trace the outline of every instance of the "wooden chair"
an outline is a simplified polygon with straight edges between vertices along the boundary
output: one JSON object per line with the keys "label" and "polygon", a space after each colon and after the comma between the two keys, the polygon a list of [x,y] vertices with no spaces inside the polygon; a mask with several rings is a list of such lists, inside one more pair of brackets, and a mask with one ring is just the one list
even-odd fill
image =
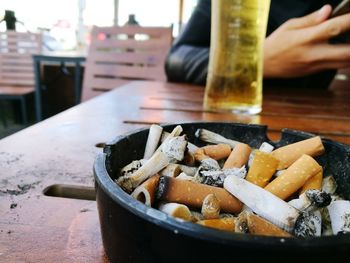
{"label": "wooden chair", "polygon": [[22,120],[24,124],[27,124],[27,113],[26,96],[34,92],[34,74],[32,54],[41,52],[42,48],[42,38],[41,34],[31,33],[26,33],[11,31],[7,31],[5,32],[0,32],[0,100],[19,100],[21,104],[21,110]]}
{"label": "wooden chair", "polygon": [[91,35],[91,43],[88,52],[85,68],[83,84],[82,100],[84,101],[104,92],[112,89],[132,80],[156,80],[165,81],[166,77],[164,69],[165,58],[171,46],[172,40],[172,28],[160,27],[143,27],[135,25],[129,25],[120,27],[93,27]]}

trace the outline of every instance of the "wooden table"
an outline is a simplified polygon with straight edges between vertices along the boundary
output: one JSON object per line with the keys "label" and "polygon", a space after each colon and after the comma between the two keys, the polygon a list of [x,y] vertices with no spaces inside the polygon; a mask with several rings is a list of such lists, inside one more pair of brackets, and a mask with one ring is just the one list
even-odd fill
{"label": "wooden table", "polygon": [[96,204],[92,201],[56,197],[43,194],[44,189],[55,184],[93,186],[92,167],[95,155],[102,150],[98,146],[125,132],[154,123],[165,123],[202,120],[209,121],[226,121],[265,124],[270,127],[269,134],[272,139],[278,139],[280,130],[286,127],[315,133],[350,144],[350,95],[349,82],[336,83],[330,91],[270,89],[265,89],[263,111],[260,115],[248,117],[202,111],[203,87],[152,82],[131,82],[131,83],[75,107],[6,138],[0,140],[0,262],[106,262],[101,240]]}

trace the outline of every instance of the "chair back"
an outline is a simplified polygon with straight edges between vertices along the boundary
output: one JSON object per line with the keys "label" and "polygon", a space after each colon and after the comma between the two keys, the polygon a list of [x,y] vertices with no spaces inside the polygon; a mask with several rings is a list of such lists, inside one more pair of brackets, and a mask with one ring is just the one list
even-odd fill
{"label": "chair back", "polygon": [[35,33],[27,33],[12,31],[7,31],[5,32],[0,32],[0,85],[13,86],[34,86],[34,74],[32,54],[42,52],[42,35]]}
{"label": "chair back", "polygon": [[164,67],[166,56],[171,46],[172,40],[172,27],[143,27],[136,25],[126,25],[128,26],[100,27],[93,27],[91,35],[91,42],[89,48],[86,62],[84,75],[82,100],[84,101],[104,92],[112,89],[132,80],[154,80],[165,81],[166,77]]}

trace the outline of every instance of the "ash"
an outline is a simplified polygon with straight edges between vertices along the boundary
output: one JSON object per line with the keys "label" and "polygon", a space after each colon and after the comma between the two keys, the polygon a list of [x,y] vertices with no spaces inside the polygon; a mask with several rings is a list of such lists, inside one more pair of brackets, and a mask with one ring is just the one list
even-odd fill
{"label": "ash", "polygon": [[332,200],[331,195],[323,191],[316,190],[314,189],[310,189],[312,190],[307,190],[305,193],[308,198],[311,202],[312,204],[320,208],[328,206],[331,202]]}
{"label": "ash", "polygon": [[304,212],[298,217],[295,223],[294,229],[293,231],[295,236],[298,237],[313,237],[316,235],[317,229],[316,225],[322,224],[321,223],[319,219],[319,218],[312,213],[308,212]]}
{"label": "ash", "polygon": [[342,225],[341,232],[344,233],[350,233],[350,213],[345,213],[347,214],[342,215],[343,227]]}

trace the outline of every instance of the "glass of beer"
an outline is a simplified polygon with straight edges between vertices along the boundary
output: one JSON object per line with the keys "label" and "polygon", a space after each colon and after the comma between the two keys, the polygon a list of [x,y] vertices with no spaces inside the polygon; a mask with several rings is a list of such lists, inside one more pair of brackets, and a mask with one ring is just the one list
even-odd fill
{"label": "glass of beer", "polygon": [[263,44],[266,32],[267,23],[270,4],[270,0],[214,0],[210,2],[212,6],[211,15],[211,42],[207,81],[205,90],[204,101],[204,110],[227,111],[240,114],[256,114],[262,111],[262,92],[263,70]]}

